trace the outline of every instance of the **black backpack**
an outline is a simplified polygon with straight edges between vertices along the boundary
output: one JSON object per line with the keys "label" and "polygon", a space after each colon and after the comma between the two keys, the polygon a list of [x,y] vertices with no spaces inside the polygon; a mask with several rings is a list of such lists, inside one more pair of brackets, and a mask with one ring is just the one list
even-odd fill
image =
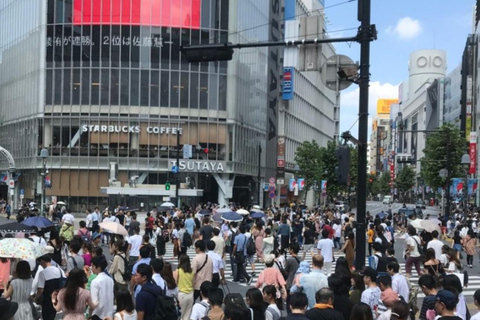
{"label": "black backpack", "polygon": [[185,247],[190,247],[193,243],[193,241],[191,235],[187,232],[185,232],[183,236],[182,242],[182,246]]}
{"label": "black backpack", "polygon": [[246,248],[247,255],[254,255],[256,251],[255,244],[255,240],[254,242],[253,236],[250,236],[247,241]]}
{"label": "black backpack", "polygon": [[181,315],[181,310],[180,305],[178,299],[174,296],[168,296],[163,293],[158,294],[153,290],[147,286],[143,286],[141,291],[145,291],[155,296],[156,298],[155,304],[154,313],[152,320],[178,320]]}
{"label": "black backpack", "polygon": [[115,254],[124,260],[124,273],[121,273],[123,280],[127,282],[127,283],[131,280],[132,272],[133,272],[132,269],[133,266],[129,264],[126,258],[118,254]]}

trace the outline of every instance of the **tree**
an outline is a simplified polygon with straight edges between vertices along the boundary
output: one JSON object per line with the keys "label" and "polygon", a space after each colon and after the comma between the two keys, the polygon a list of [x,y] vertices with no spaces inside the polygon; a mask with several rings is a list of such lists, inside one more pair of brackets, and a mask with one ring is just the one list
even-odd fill
{"label": "tree", "polygon": [[397,176],[395,181],[395,185],[400,195],[406,196],[405,195],[405,193],[409,192],[415,184],[416,174],[412,167],[408,165],[405,165],[398,171]]}
{"label": "tree", "polygon": [[385,195],[386,194],[390,194],[390,172],[384,172],[380,175],[381,176],[376,178],[373,183],[372,190],[373,195],[376,196],[377,194],[381,194]]}
{"label": "tree", "polygon": [[298,174],[305,179],[305,196],[315,182],[321,180],[322,164],[321,157],[322,159],[322,152],[320,147],[315,140],[310,141],[312,142],[307,141],[303,142],[303,144],[298,147],[295,153],[295,163],[299,166],[299,170]]}
{"label": "tree", "polygon": [[424,151],[424,156],[421,160],[421,173],[427,185],[428,185],[434,189],[445,185],[446,179],[440,177],[439,172],[442,169],[447,169],[447,160],[450,155],[450,177],[459,177],[464,175],[461,163],[461,157],[467,150],[467,141],[461,134],[460,130],[452,124],[446,123],[439,128],[436,132],[428,134]]}
{"label": "tree", "polygon": [[321,178],[323,180],[327,180],[327,195],[333,200],[337,195],[341,189],[338,185],[337,181],[336,172],[336,168],[338,165],[336,154],[337,144],[333,141],[328,141],[327,147],[321,147],[321,161],[322,165]]}
{"label": "tree", "polygon": [[356,189],[358,180],[358,148],[354,147],[355,146],[350,146],[350,187]]}

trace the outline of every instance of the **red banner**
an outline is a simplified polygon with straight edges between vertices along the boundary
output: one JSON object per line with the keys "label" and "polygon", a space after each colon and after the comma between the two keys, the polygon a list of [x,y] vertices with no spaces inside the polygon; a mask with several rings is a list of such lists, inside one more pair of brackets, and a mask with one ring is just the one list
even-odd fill
{"label": "red banner", "polygon": [[168,27],[194,29],[200,29],[201,0],[74,0],[74,6],[73,25],[127,25],[150,26]]}
{"label": "red banner", "polygon": [[470,145],[469,149],[470,161],[469,174],[475,174],[476,172],[476,155],[477,151],[476,148],[477,136],[476,132],[471,132],[470,137]]}

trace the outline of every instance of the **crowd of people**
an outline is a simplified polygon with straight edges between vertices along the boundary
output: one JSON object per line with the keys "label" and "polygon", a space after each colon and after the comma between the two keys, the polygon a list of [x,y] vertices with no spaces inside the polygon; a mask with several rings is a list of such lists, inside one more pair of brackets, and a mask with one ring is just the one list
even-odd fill
{"label": "crowd of people", "polygon": [[[137,213],[117,207],[114,211],[86,210],[86,218],[75,225],[75,216],[66,212],[61,212],[59,227],[34,231],[27,235],[20,234],[45,247],[46,254],[35,260],[0,259],[0,288],[4,298],[17,305],[15,319],[35,319],[54,320],[60,311],[64,319],[163,320],[223,320],[249,317],[253,320],[306,319],[365,320],[414,319],[418,313],[421,320],[471,320],[462,290],[469,280],[461,262],[461,251],[467,251],[467,267],[473,264],[473,252],[477,246],[475,218],[456,213],[448,223],[451,230],[418,233],[411,224],[406,227],[404,256],[406,261],[403,271],[395,255],[395,235],[403,227],[396,214],[367,215],[368,267],[355,271],[355,214],[332,209],[310,211],[298,208],[279,209],[269,208],[263,217],[254,219],[247,215],[235,222],[213,219],[218,206],[208,205],[188,210],[151,210],[139,221]],[[230,291],[226,277],[227,267],[233,276],[233,281],[251,286],[243,298]],[[127,228],[128,236],[101,230],[99,224],[103,221],[117,222]],[[168,245],[173,246],[174,264],[165,259]],[[409,281],[414,266],[419,278],[418,287]],[[452,247],[441,240],[449,231],[453,239]],[[418,288],[426,295],[421,306],[417,306]],[[308,254],[312,262],[305,261]],[[478,291],[474,299],[480,298]]]}

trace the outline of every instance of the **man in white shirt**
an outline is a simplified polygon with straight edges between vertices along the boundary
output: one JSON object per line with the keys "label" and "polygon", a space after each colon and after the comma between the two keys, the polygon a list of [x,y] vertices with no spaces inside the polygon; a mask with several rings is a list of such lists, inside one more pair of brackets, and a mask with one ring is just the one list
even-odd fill
{"label": "man in white shirt", "polygon": [[35,243],[39,244],[44,247],[48,246],[44,238],[37,235],[37,231],[36,230],[32,230],[31,232],[30,230],[30,239]]}
{"label": "man in white shirt", "polygon": [[87,213],[86,222],[86,227],[91,233],[92,231],[93,219],[92,214],[90,209],[86,209],[86,215]]}
{"label": "man in white shirt", "polygon": [[127,252],[129,253],[129,264],[134,264],[137,260],[138,262],[140,252],[139,252],[142,241],[143,241],[142,236],[139,235],[140,230],[137,226],[134,230],[134,235],[130,237],[129,237],[128,241],[129,245]]}
{"label": "man in white shirt", "polygon": [[162,259],[157,258],[150,260],[150,265],[152,268],[153,272],[152,279],[155,283],[158,286],[162,289],[165,294],[167,290],[167,286],[164,280],[160,274],[160,273],[164,266],[164,263]]}
{"label": "man in white shirt", "polygon": [[200,320],[206,316],[207,316],[210,309],[210,305],[208,299],[208,293],[213,287],[213,283],[209,281],[205,281],[201,284],[200,289],[200,302],[195,303],[192,309],[191,315],[190,316],[190,320]]}
{"label": "man in white shirt", "polygon": [[208,250],[207,255],[212,259],[213,265],[213,270],[212,283],[214,287],[219,287],[220,283],[224,284],[225,282],[224,265],[222,258],[215,252],[215,248],[216,244],[213,240],[210,240],[207,244],[207,248]]}
{"label": "man in white shirt", "polygon": [[225,243],[224,239],[220,236],[220,229],[214,227],[212,232],[214,236],[213,236],[211,240],[215,243],[215,247],[214,252],[223,259],[225,258]]}
{"label": "man in white shirt", "polygon": [[399,295],[403,297],[405,301],[408,301],[409,297],[409,291],[410,291],[406,277],[401,274],[399,274],[399,264],[395,262],[390,262],[387,266],[387,271],[390,276],[392,276],[392,289]]}
{"label": "man in white shirt", "polygon": [[322,233],[322,239],[318,241],[317,247],[318,253],[319,254],[323,256],[324,267],[324,271],[327,276],[330,276],[333,259],[333,252],[334,244],[332,240],[328,238],[329,234],[329,231],[323,228]]}
{"label": "man in white shirt", "polygon": [[91,297],[94,304],[97,304],[97,306],[94,310],[89,312],[91,316],[96,315],[101,319],[104,319],[106,317],[112,317],[114,312],[114,281],[105,271],[107,267],[108,263],[104,256],[97,256],[92,259],[92,271],[98,276],[91,282]]}
{"label": "man in white shirt", "polygon": [[67,213],[63,215],[62,220],[62,224],[66,223],[67,222],[73,225],[74,225],[74,221],[75,219],[73,215],[69,213]]}
{"label": "man in white shirt", "polygon": [[432,235],[433,239],[427,243],[427,249],[432,248],[434,249],[435,253],[435,257],[436,259],[440,259],[442,252],[443,242],[439,240],[438,239],[439,234],[437,230],[432,231]]}

